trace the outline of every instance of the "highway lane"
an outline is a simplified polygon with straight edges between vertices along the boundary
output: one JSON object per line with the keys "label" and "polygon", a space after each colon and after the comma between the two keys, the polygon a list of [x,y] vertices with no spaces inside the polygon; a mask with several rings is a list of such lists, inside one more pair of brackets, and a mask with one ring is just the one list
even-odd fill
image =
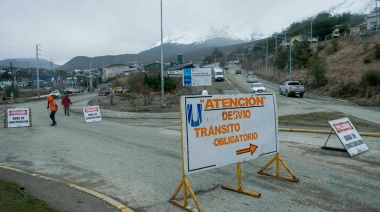
{"label": "highway lane", "polygon": [[[262,79],[259,79],[260,82],[263,82],[266,87],[268,93],[272,93],[276,94],[276,100],[278,108],[278,112],[279,116],[286,115],[297,114],[301,114],[322,111],[339,111],[351,115],[356,116],[375,123],[380,123],[380,107],[367,107],[359,106],[343,101],[331,98],[321,96],[313,95],[307,92],[307,89],[303,98],[295,97],[287,97],[278,93],[279,85],[266,81]],[[240,93],[250,93],[249,85],[246,81],[246,77],[247,73],[245,70],[242,70],[242,74],[235,74],[235,71],[238,67],[235,65],[230,65],[230,68],[226,72],[228,81],[232,83],[234,87],[240,91]]]}

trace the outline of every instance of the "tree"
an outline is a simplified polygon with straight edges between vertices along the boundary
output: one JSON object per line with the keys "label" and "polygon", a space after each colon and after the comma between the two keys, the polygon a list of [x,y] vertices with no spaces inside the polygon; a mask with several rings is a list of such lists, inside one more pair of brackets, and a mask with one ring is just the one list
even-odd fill
{"label": "tree", "polygon": [[325,75],[326,71],[326,62],[324,58],[317,56],[319,55],[314,55],[314,56],[310,58],[309,63],[308,65],[310,74],[315,78],[317,87],[323,86],[327,84],[327,80]]}
{"label": "tree", "polygon": [[0,75],[0,80],[5,81],[5,80],[9,80],[11,77],[10,73],[9,75],[8,72],[5,72]]}
{"label": "tree", "polygon": [[307,66],[308,61],[311,56],[311,54],[310,43],[306,41],[303,41],[295,43],[292,51],[294,59],[294,64],[300,67],[303,66]]}

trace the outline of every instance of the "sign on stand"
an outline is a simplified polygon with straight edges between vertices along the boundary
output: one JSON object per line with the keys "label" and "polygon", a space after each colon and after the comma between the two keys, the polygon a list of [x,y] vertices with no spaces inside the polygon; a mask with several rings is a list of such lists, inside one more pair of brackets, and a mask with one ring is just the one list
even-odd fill
{"label": "sign on stand", "polygon": [[97,122],[102,120],[99,106],[87,106],[89,107],[84,107],[83,109],[85,121],[88,123],[89,122]]}
{"label": "sign on stand", "polygon": [[187,174],[210,169],[254,159],[264,155],[274,154],[278,152],[278,128],[276,110],[276,102],[273,94],[260,95],[242,94],[236,95],[191,96],[181,96],[181,103],[182,127],[185,173]]}
{"label": "sign on stand", "polygon": [[[279,156],[277,107],[274,94],[261,94],[257,95],[247,94],[238,94],[234,95],[222,95],[182,96],[180,100],[181,106],[181,139],[182,161],[182,177],[174,193],[168,201],[188,211],[194,211],[188,204],[188,191],[196,206],[198,211],[203,211],[189,182],[185,175],[236,163],[237,167],[237,187],[222,185],[221,188],[256,197],[261,197],[260,193],[247,190],[242,188],[241,171],[241,167],[240,162],[252,160],[265,155],[276,155],[257,173],[260,174],[290,180],[295,182],[299,181],[290,169]],[[279,172],[280,163],[287,170],[291,177],[281,176]],[[275,164],[276,173],[272,174],[264,172],[271,164]],[[183,193],[183,202],[175,200],[182,187]]]}
{"label": "sign on stand", "polygon": [[184,69],[183,70],[182,78],[183,80],[183,86],[211,86],[212,84],[212,75],[211,68],[186,68]]}
{"label": "sign on stand", "polygon": [[14,108],[12,109],[7,109],[7,112],[4,117],[4,127],[7,128],[26,127],[32,126],[31,125],[31,112],[30,108]]}
{"label": "sign on stand", "polygon": [[[345,149],[351,157],[357,155],[361,153],[369,150],[368,146],[365,144],[360,135],[357,131],[354,126],[351,122],[346,116],[345,118],[328,121],[333,130],[336,134],[343,145]],[[324,149],[335,149],[336,151],[336,148],[332,148],[326,147],[324,145]],[[326,144],[328,140],[329,139],[327,139]]]}

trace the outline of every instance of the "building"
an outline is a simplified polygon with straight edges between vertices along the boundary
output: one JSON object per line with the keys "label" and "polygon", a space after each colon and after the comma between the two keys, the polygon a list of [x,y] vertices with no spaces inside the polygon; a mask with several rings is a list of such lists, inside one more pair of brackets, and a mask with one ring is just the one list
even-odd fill
{"label": "building", "polygon": [[380,12],[376,12],[378,13],[375,13],[367,15],[366,19],[367,27],[367,31],[379,31],[380,29]]}
{"label": "building", "polygon": [[112,64],[114,65],[110,65],[103,68],[103,74],[102,79],[105,79],[117,76],[126,76],[137,71],[139,69],[132,65],[120,64]]}
{"label": "building", "polygon": [[186,63],[184,64],[180,64],[169,68],[165,70],[165,74],[170,75],[182,75],[182,69],[187,68],[194,68],[196,67],[192,64],[194,63]]}

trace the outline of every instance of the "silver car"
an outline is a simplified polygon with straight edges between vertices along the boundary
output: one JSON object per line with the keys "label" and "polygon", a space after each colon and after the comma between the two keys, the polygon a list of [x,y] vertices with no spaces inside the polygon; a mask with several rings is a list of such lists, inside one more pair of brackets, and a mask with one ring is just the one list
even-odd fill
{"label": "silver car", "polygon": [[248,75],[247,78],[247,82],[250,83],[257,83],[258,80],[256,76],[254,75]]}

